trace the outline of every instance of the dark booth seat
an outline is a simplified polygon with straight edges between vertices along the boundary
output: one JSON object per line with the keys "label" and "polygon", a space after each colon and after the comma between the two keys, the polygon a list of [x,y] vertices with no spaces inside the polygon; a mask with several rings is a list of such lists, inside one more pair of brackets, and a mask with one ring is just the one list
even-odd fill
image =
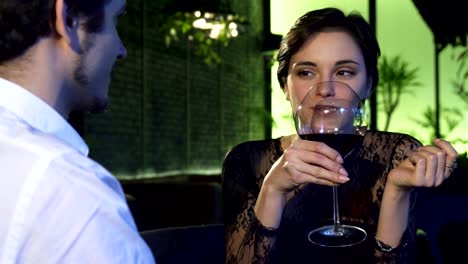
{"label": "dark booth seat", "polygon": [[225,253],[224,248],[224,226],[221,224],[214,224],[210,225],[201,225],[178,227],[174,227],[151,230],[141,232],[142,237],[147,243],[151,249],[158,264],[181,264],[185,263],[196,264],[223,264],[225,261],[224,257]]}
{"label": "dark booth seat", "polygon": [[143,180],[132,180],[122,181],[122,186],[126,196],[128,204],[133,215],[139,231],[144,231],[170,227],[177,227],[199,225],[222,224],[222,209],[221,186],[219,181],[219,177],[202,176],[194,177],[171,176],[171,177]]}
{"label": "dark booth seat", "polygon": [[427,253],[431,258],[420,262],[421,263],[468,263],[468,257],[466,253],[468,234],[468,169],[464,167],[455,170],[452,175],[441,186],[434,188],[424,188],[418,197],[417,210],[418,219],[417,223],[417,227],[425,232],[428,244]]}

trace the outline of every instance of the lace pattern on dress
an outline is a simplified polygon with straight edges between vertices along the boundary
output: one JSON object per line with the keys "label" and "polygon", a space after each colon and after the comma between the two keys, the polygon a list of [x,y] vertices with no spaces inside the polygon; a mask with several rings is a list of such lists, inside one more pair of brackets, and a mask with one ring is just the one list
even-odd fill
{"label": "lace pattern on dress", "polygon": [[[224,205],[226,249],[226,263],[270,263],[268,256],[288,256],[288,250],[275,245],[282,239],[286,241],[277,245],[288,245],[290,241],[300,241],[300,238],[294,237],[296,233],[287,231],[303,223],[311,221],[310,217],[317,217],[310,213],[305,207],[321,188],[302,188],[296,192],[294,198],[287,203],[292,207],[284,211],[280,228],[271,231],[260,224],[253,211],[263,180],[275,161],[283,154],[280,139],[265,140],[245,142],[236,146],[227,154],[223,163],[222,177]],[[420,142],[408,135],[384,132],[368,132],[365,137],[362,146],[350,163],[359,173],[357,178],[341,188],[341,195],[354,197],[348,201],[344,201],[340,208],[346,215],[350,215],[359,222],[376,227],[378,220],[378,214],[388,173],[412,152],[421,146]],[[400,243],[407,245],[390,252],[384,252],[379,250],[374,243],[369,243],[369,247],[366,251],[373,252],[374,263],[408,263],[411,259],[411,251],[414,246],[416,232],[415,223],[415,213],[416,191],[412,191],[408,226]],[[322,206],[319,200],[315,206]],[[374,237],[369,232],[370,240]],[[303,198],[308,200],[299,200]],[[308,259],[312,261],[317,259]]]}

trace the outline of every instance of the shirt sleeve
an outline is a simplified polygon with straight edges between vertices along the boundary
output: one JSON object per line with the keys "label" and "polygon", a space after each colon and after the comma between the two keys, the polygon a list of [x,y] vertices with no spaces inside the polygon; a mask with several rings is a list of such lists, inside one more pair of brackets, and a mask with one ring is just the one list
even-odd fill
{"label": "shirt sleeve", "polygon": [[69,167],[68,163],[62,164],[51,164],[46,176],[38,187],[33,199],[24,228],[24,237],[18,257],[20,263],[132,263],[151,264],[156,262],[149,248],[139,234],[118,182],[115,178],[104,170],[96,169]]}
{"label": "shirt sleeve", "polygon": [[62,258],[64,263],[123,263],[150,264],[156,263],[149,248],[133,227],[128,225],[125,221],[103,210],[98,209],[90,220],[83,228]]}

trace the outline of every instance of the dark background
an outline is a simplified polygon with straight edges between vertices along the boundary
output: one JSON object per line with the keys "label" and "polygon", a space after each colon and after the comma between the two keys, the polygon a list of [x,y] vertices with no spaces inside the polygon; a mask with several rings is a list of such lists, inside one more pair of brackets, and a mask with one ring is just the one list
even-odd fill
{"label": "dark background", "polygon": [[128,58],[117,64],[113,74],[110,92],[111,106],[107,113],[94,115],[75,115],[70,119],[90,147],[90,157],[98,161],[120,178],[152,177],[169,175],[192,174],[219,174],[223,157],[231,146],[246,140],[265,138],[268,114],[266,108],[270,87],[266,88],[265,73],[269,58],[263,51],[264,37],[263,0],[252,0],[232,1],[231,7],[232,11],[244,15],[249,22],[239,37],[232,40],[226,48],[221,44],[211,46],[220,56],[223,63],[212,65],[204,63],[202,58],[194,53],[193,44],[185,39],[165,45],[165,36],[158,24],[169,11],[167,7],[174,5],[174,1],[156,0],[127,0],[127,14],[119,19],[119,31],[122,39],[128,50]]}
{"label": "dark background", "polygon": [[[160,30],[161,21],[177,7],[186,8],[188,2],[168,0],[127,0],[127,14],[119,19],[119,33],[128,50],[128,59],[118,63],[113,73],[110,94],[111,107],[106,113],[97,115],[71,114],[70,121],[90,146],[90,157],[102,164],[120,179],[136,222],[140,231],[195,225],[222,224],[222,209],[220,172],[223,158],[231,147],[243,141],[267,138],[271,136],[270,103],[270,64],[273,50],[279,48],[278,38],[272,37],[269,31],[269,0],[244,0],[228,1],[230,10],[245,17],[248,22],[238,38],[233,39],[227,47],[219,44],[210,47],[221,56],[222,64],[207,65],[201,57],[195,54],[194,43],[183,39],[168,46],[165,42],[165,33]],[[468,200],[467,157],[459,160],[460,167],[441,187],[425,192],[418,205],[418,225],[422,233],[418,238],[421,263],[432,263],[443,258],[448,263],[456,263],[455,258],[463,258],[464,242],[468,236]],[[434,27],[435,41],[439,42],[435,54],[454,39],[443,35],[451,31],[441,30],[436,20],[429,22],[429,9],[422,9],[421,13],[430,27]],[[455,34],[466,35],[467,25]],[[212,2],[215,0],[195,0],[189,2]],[[418,6],[422,6],[423,1],[414,1]]]}

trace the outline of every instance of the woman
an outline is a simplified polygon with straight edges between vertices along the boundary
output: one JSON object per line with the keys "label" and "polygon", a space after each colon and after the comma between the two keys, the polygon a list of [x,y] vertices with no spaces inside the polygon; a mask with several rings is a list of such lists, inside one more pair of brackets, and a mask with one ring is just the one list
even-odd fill
{"label": "woman", "polygon": [[[361,145],[344,160],[337,151],[320,142],[302,140],[295,134],[278,138],[242,143],[235,147],[226,155],[223,165],[223,187],[226,233],[226,263],[406,263],[411,261],[416,231],[414,209],[417,187],[438,186],[449,176],[458,154],[448,141],[436,139],[433,146],[424,146],[411,136],[395,133],[368,131]],[[377,61],[380,51],[376,38],[366,21],[358,14],[346,15],[338,9],[327,8],[308,12],[299,19],[282,41],[278,56],[278,81],[293,109],[297,106],[298,100],[304,96],[311,84],[327,81],[341,81],[354,88],[361,98],[367,98],[378,83]],[[364,242],[354,246],[341,248],[331,248],[316,246],[308,241],[307,236],[309,231],[324,224],[324,220],[331,219],[331,185],[338,185],[341,220],[364,228],[368,235]]]}

